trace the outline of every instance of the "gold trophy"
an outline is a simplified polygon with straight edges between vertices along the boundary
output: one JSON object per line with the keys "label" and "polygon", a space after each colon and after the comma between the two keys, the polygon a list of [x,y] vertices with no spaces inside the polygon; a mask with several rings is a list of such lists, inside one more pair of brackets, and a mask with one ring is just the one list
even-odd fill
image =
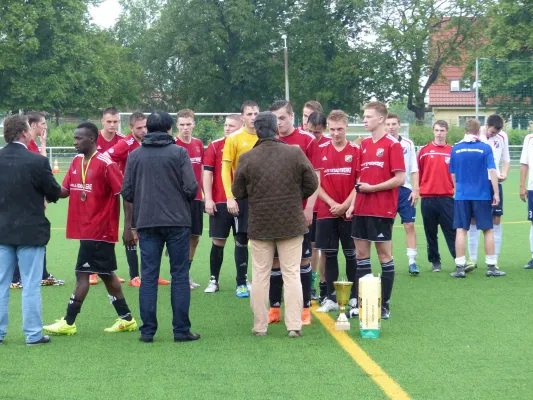
{"label": "gold trophy", "polygon": [[334,282],[334,285],[336,293],[337,302],[340,307],[340,314],[335,324],[335,330],[350,330],[350,323],[348,319],[345,314],[345,307],[348,302],[350,298],[351,290],[353,283],[351,282],[342,280]]}

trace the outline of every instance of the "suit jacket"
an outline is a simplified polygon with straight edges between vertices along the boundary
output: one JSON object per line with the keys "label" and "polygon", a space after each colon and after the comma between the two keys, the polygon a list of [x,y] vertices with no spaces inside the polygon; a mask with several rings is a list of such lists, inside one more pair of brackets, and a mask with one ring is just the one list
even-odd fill
{"label": "suit jacket", "polygon": [[48,202],[55,202],[59,199],[61,188],[54,178],[47,158],[32,152],[19,143],[10,143],[0,150],[0,244],[30,246],[43,246],[47,244],[50,238],[50,223],[45,216],[44,203],[45,197]]}

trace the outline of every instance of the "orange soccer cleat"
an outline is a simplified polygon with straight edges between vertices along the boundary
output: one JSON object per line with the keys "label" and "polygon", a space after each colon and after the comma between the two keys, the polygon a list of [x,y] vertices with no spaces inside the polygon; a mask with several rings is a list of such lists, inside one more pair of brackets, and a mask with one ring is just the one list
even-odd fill
{"label": "orange soccer cleat", "polygon": [[271,307],[269,311],[268,318],[268,322],[269,324],[273,323],[277,323],[281,321],[281,315],[280,308],[275,308]]}
{"label": "orange soccer cleat", "polygon": [[169,285],[171,282],[167,280],[161,279],[163,278],[158,278],[158,285]]}
{"label": "orange soccer cleat", "polygon": [[312,321],[311,313],[309,308],[303,308],[302,315],[302,325],[305,326],[311,325]]}
{"label": "orange soccer cleat", "polygon": [[96,274],[91,274],[89,278],[89,281],[90,285],[94,285],[98,284],[98,275]]}
{"label": "orange soccer cleat", "polygon": [[129,281],[129,286],[130,286],[134,287],[139,288],[141,284],[141,280],[140,277],[135,277]]}

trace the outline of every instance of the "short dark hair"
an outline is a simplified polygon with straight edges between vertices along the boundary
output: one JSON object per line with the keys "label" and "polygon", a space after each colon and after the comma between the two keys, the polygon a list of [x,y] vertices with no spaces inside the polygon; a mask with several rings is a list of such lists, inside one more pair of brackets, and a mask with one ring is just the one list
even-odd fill
{"label": "short dark hair", "polygon": [[24,114],[28,117],[28,122],[31,127],[32,122],[33,123],[37,123],[40,122],[42,118],[45,118],[45,115],[43,113],[36,111],[29,111]]}
{"label": "short dark hair", "polygon": [[131,127],[132,126],[138,121],[142,121],[147,119],[147,117],[144,113],[140,112],[136,112],[132,113],[129,119],[129,123]]}
{"label": "short dark hair", "polygon": [[316,101],[312,100],[314,101],[309,101],[304,104],[303,108],[307,108],[313,111],[323,112],[323,108],[320,102]]}
{"label": "short dark hair", "polygon": [[95,143],[98,138],[99,132],[98,128],[94,123],[90,122],[83,122],[77,126],[76,130],[81,129],[85,129],[89,134],[91,136],[95,139]]}
{"label": "short dark hair", "polygon": [[254,121],[254,127],[256,131],[257,135],[259,139],[264,139],[277,136],[277,119],[276,115],[269,111],[265,111],[258,114]]}
{"label": "short dark hair", "polygon": [[24,132],[29,132],[29,125],[27,116],[18,114],[14,114],[16,115],[11,115],[5,118],[4,123],[4,138],[7,144],[16,141],[20,139]]}
{"label": "short dark hair", "polygon": [[147,133],[156,132],[168,132],[171,128],[172,130],[173,122],[172,118],[169,113],[162,111],[154,111],[148,116],[147,121]]}
{"label": "short dark hair", "polygon": [[444,127],[447,131],[449,128],[449,126],[447,122],[443,120],[438,120],[433,124],[432,128],[434,128],[436,124],[437,125]]}
{"label": "short dark hair", "polygon": [[244,114],[244,111],[246,107],[253,108],[259,108],[258,104],[254,101],[248,100],[241,105],[241,110],[240,108],[241,114],[241,115]]}
{"label": "short dark hair", "polygon": [[503,119],[500,115],[496,114],[493,114],[488,117],[486,123],[488,127],[492,127],[498,130],[499,132],[503,127],[504,123]]}
{"label": "short dark hair", "polygon": [[104,108],[102,115],[103,116],[107,114],[114,115],[118,115],[119,113],[119,111],[114,107],[109,107],[105,109]]}
{"label": "short dark hair", "polygon": [[327,128],[327,119],[326,115],[322,112],[318,111],[314,111],[309,115],[308,122],[307,121],[308,126],[320,127]]}
{"label": "short dark hair", "polygon": [[400,125],[400,123],[401,123],[399,115],[398,115],[394,113],[388,113],[387,118],[388,119],[396,119]]}
{"label": "short dark hair", "polygon": [[281,101],[277,101],[271,105],[270,110],[271,112],[277,111],[284,108],[289,114],[293,113],[293,109],[292,105],[289,101],[283,100],[279,100]]}

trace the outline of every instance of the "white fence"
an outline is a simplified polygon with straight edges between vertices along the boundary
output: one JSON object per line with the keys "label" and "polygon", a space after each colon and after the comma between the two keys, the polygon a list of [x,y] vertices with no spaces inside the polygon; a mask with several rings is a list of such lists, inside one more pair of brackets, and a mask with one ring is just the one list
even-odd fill
{"label": "white fence", "polygon": [[[77,153],[74,147],[48,147],[47,150],[48,156],[52,167],[55,160],[57,160],[61,172],[66,172],[68,169],[72,160]],[[520,165],[520,158],[522,147],[521,145],[510,145],[511,168],[518,168]],[[421,146],[417,146],[417,152],[420,150]],[[358,136],[356,133],[354,137]]]}

